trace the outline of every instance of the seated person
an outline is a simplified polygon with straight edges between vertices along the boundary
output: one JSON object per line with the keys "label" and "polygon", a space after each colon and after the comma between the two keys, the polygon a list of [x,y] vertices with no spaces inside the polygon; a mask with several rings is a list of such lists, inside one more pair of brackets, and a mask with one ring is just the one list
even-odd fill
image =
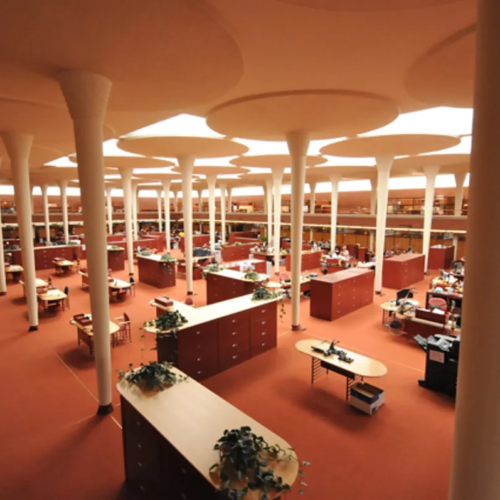
{"label": "seated person", "polygon": [[350,259],[350,255],[348,250],[346,246],[344,245],[342,248],[341,255],[345,260],[349,260]]}
{"label": "seated person", "polygon": [[340,246],[336,245],[335,247],[335,251],[334,249],[335,253],[341,254],[339,253],[341,253],[341,249]]}

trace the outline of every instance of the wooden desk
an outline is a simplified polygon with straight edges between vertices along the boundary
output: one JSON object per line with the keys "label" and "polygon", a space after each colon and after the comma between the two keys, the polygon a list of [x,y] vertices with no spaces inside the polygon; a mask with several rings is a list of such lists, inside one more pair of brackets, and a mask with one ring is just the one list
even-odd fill
{"label": "wooden desk", "polygon": [[67,260],[54,260],[53,263],[55,269],[55,273],[58,274],[71,274],[73,271],[77,266],[76,262]]}
{"label": "wooden desk", "polygon": [[[89,352],[91,356],[94,354],[93,333],[93,325],[84,326],[73,319],[70,322],[70,324],[75,325],[77,329],[77,341],[79,346],[82,342],[89,347]],[[109,332],[110,336],[111,346],[114,347],[116,343],[116,333],[121,329],[116,323],[109,321]],[[90,319],[92,318],[92,314],[86,314],[86,317]]]}
{"label": "wooden desk", "polygon": [[429,248],[428,267],[430,269],[447,269],[451,267],[454,259],[454,246],[436,245]]}
{"label": "wooden desk", "polygon": [[207,304],[212,304],[245,295],[251,294],[255,289],[260,287],[265,280],[269,277],[263,274],[260,275],[261,281],[257,282],[243,279],[245,273],[237,271],[227,270],[216,273],[208,273],[206,277]]}
{"label": "wooden desk", "polygon": [[[309,250],[311,251],[302,251],[301,263],[301,267],[302,271],[310,270],[315,269],[320,267],[321,261],[321,256],[325,254],[320,251],[316,251]],[[291,254],[286,254],[286,270],[291,272]]]}
{"label": "wooden desk", "polygon": [[248,259],[251,252],[251,249],[255,248],[256,242],[238,245],[229,245],[221,247],[221,257],[224,262]]}
{"label": "wooden desk", "polygon": [[311,289],[310,316],[332,321],[363,307],[373,303],[374,287],[374,273],[370,270],[355,268],[351,268],[336,273],[311,279]]}
{"label": "wooden desk", "polygon": [[[291,249],[291,242],[292,241],[283,239],[281,242],[281,249],[282,249],[286,250]],[[313,245],[303,242],[302,243],[302,250],[304,251],[308,251],[312,250],[313,246]]]}
{"label": "wooden desk", "polygon": [[108,268],[114,271],[120,271],[125,269],[125,250],[122,248],[113,248],[109,245],[107,249],[108,263]]}
{"label": "wooden desk", "polygon": [[320,376],[332,371],[346,377],[346,399],[348,400],[351,388],[356,382],[365,380],[363,378],[376,378],[381,377],[387,374],[387,369],[385,365],[379,361],[367,357],[347,350],[338,346],[336,347],[345,351],[349,357],[355,360],[350,363],[341,361],[337,355],[325,356],[321,353],[312,350],[312,346],[320,345],[328,348],[330,342],[308,339],[297,342],[296,349],[312,358],[311,379],[311,385]]}
{"label": "wooden desk", "polygon": [[426,309],[430,308],[429,307],[429,300],[434,297],[444,298],[447,302],[449,307],[451,306],[451,302],[454,301],[457,308],[461,308],[462,306],[463,294],[459,293],[438,292],[431,290],[427,290],[426,295]]}
{"label": "wooden desk", "polygon": [[[256,435],[261,435],[272,445],[277,444],[285,449],[291,449],[290,444],[194,380],[188,380],[167,388],[162,392],[147,394],[124,380],[117,384],[121,402],[127,495],[128,499],[183,499],[206,500],[215,498],[215,489],[218,485],[216,474],[209,472],[210,467],[220,459],[214,446],[225,430],[249,426]],[[297,460],[282,462],[271,462],[270,467],[288,484],[293,485],[298,473]],[[245,496],[245,500],[258,500],[261,492],[251,491]],[[274,499],[278,496],[270,492],[269,499]]]}
{"label": "wooden desk", "polygon": [[[158,338],[157,343],[158,361],[166,361],[170,362],[197,380],[202,380],[232,367],[276,347],[277,343],[277,299],[262,301],[252,301],[251,294],[200,308],[194,308],[175,301],[173,308],[179,311],[189,322],[180,327],[176,337]],[[163,314],[166,308],[153,301],[149,304],[156,308],[157,315]],[[157,333],[153,327],[144,327],[144,332]]]}
{"label": "wooden desk", "polygon": [[423,280],[424,278],[424,255],[420,254],[403,254],[384,259],[383,266],[382,286],[388,288],[401,290],[408,287]]}
{"label": "wooden desk", "polygon": [[59,307],[61,302],[67,299],[67,295],[57,288],[49,289],[46,293],[37,293],[39,304],[43,309],[43,310],[48,311],[51,306]]}
{"label": "wooden desk", "polygon": [[[35,285],[37,293],[38,295],[38,291],[39,289],[48,287],[48,283],[42,279],[36,278]],[[26,294],[26,291],[25,282],[20,280],[19,282],[23,287],[23,295],[25,298]]]}
{"label": "wooden desk", "polygon": [[[120,301],[123,301],[126,297],[126,295],[131,293],[131,285],[129,282],[119,279],[113,278],[113,281],[108,281],[110,299],[115,298]],[[89,283],[88,274],[83,272],[79,272],[82,278],[81,289],[89,288]]]}
{"label": "wooden desk", "polygon": [[161,255],[152,255],[146,257],[138,256],[137,261],[138,261],[139,281],[146,284],[159,288],[171,287],[176,285],[176,261],[161,261]]}
{"label": "wooden desk", "polygon": [[264,261],[268,261],[273,262],[274,260],[274,253],[260,252],[253,252],[252,254],[255,260],[256,259]]}
{"label": "wooden desk", "polygon": [[[198,247],[202,247],[205,245],[209,245],[210,243],[210,235],[206,234],[207,235],[203,234],[204,235],[194,235],[192,236],[193,244],[193,248]],[[185,252],[185,240],[184,236],[180,236],[180,248],[183,253]]]}
{"label": "wooden desk", "polygon": [[11,275],[11,279],[14,281],[19,281],[23,272],[24,271],[22,266],[18,265],[10,265],[5,267],[5,271],[6,275],[9,274]]}
{"label": "wooden desk", "polygon": [[[55,257],[67,260],[72,261],[80,257],[81,251],[81,247],[76,245],[56,245],[52,246],[34,247],[35,265],[36,270],[50,269],[54,266],[53,262]],[[13,260],[13,264],[22,265],[22,255],[21,250],[11,251]]]}
{"label": "wooden desk", "polygon": [[223,267],[228,270],[239,271],[241,265],[250,265],[254,267],[255,272],[263,274],[267,273],[266,272],[266,262],[262,260],[258,259],[249,259],[247,260],[236,261],[230,263],[222,264]]}
{"label": "wooden desk", "polygon": [[[193,280],[199,280],[203,279],[201,263],[205,262],[212,259],[213,255],[208,256],[198,257],[193,257]],[[177,273],[185,275],[186,273],[186,263],[185,259],[179,259],[177,266]]]}

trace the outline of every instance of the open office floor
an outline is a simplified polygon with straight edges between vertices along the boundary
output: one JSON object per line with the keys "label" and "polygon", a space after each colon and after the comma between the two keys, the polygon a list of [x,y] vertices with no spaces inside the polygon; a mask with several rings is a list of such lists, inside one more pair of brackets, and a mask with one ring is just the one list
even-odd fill
{"label": "open office floor", "polygon": [[[447,495],[451,455],[454,412],[453,401],[419,387],[417,381],[423,374],[425,355],[415,344],[394,336],[381,325],[381,303],[391,298],[395,291],[388,291],[386,297],[376,297],[373,304],[331,323],[309,317],[309,299],[302,298],[302,325],[308,329],[302,333],[290,332],[290,299],[285,299],[287,314],[279,324],[279,347],[204,382],[209,388],[293,444],[301,459],[310,461],[305,480],[308,484],[303,498],[322,500],[341,498],[348,500],[443,500]],[[120,418],[118,408],[109,418],[94,417],[97,405],[94,363],[85,346],[78,347],[75,330],[69,323],[72,315],[90,310],[88,291],[80,289],[80,275],[53,277],[54,285],[70,286],[70,309],[53,317],[41,319],[39,332],[27,333],[22,285],[9,285],[7,297],[0,297],[0,363],[2,367],[0,417],[0,497],[4,500],[125,500]],[[296,351],[294,346],[298,340],[311,337],[339,339],[344,347],[382,361],[388,367],[388,374],[375,383],[386,390],[386,404],[372,417],[359,413],[345,403],[345,379],[333,375],[310,385],[310,360]],[[155,312],[148,302],[159,294],[159,289],[138,283],[136,295],[122,304],[110,304],[111,318],[127,312],[132,320],[133,343],[116,346],[112,351],[113,368],[118,369],[155,358],[153,338],[148,337],[143,351],[139,328],[144,321],[153,317]],[[185,281],[178,278],[176,287],[163,290],[177,300],[185,300]],[[204,280],[195,282],[195,306],[206,305]],[[417,301],[424,302],[428,279],[418,285]],[[37,272],[38,277],[47,278],[52,271]],[[295,490],[287,498],[300,498]]]}

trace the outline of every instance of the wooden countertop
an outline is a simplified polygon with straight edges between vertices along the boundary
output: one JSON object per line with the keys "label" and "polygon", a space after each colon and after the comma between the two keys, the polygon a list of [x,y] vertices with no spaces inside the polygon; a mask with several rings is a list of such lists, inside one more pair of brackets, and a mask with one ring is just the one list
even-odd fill
{"label": "wooden countertop", "polygon": [[385,262],[387,261],[400,262],[404,262],[413,260],[417,258],[424,257],[424,255],[422,254],[412,253],[414,254],[402,254],[393,256],[386,259],[385,258]]}
{"label": "wooden countertop", "polygon": [[19,265],[11,265],[5,267],[5,272],[9,273],[14,272],[23,272],[23,267]]}
{"label": "wooden countertop", "polygon": [[[84,326],[79,323],[73,319],[70,322],[70,324],[74,325],[78,328],[83,331],[90,336],[93,336],[93,325]],[[109,331],[110,335],[112,335],[119,331],[120,327],[120,326],[115,323],[111,321],[109,323]],[[92,318],[92,314],[86,314],[86,316],[90,319]]]}
{"label": "wooden countertop", "polygon": [[65,260],[53,260],[53,264],[56,266],[63,267],[69,267],[74,266],[77,264],[73,261]]}
{"label": "wooden countertop", "polygon": [[373,273],[372,269],[356,268],[349,268],[342,271],[317,277],[318,278],[312,278],[311,281],[319,281],[327,283],[334,283],[339,282],[369,273]]}
{"label": "wooden countertop", "polygon": [[48,289],[47,293],[39,293],[37,294],[39,299],[43,301],[48,301],[63,300],[67,298],[67,295],[60,290],[56,288],[53,289],[49,290]]}
{"label": "wooden countertop", "polygon": [[[244,279],[245,272],[236,271],[228,269],[224,270],[214,274],[220,276],[226,277],[243,281],[248,282],[254,282],[254,280],[250,280]],[[268,276],[265,274],[259,274],[260,280],[264,281],[268,279]]]}
{"label": "wooden countertop", "polygon": [[[192,464],[195,469],[216,487],[215,475],[209,473],[210,466],[218,462],[218,453],[213,447],[226,429],[231,429],[249,426],[256,435],[261,435],[271,444],[277,444],[286,449],[292,447],[286,441],[191,378],[161,391],[145,394],[137,387],[123,380],[117,384],[118,392],[170,443]],[[293,485],[298,473],[298,463],[295,461],[274,463],[273,469],[283,478],[284,482]],[[245,500],[257,500],[260,492],[251,492],[245,496]],[[183,374],[178,369],[172,368],[178,373]]]}
{"label": "wooden countertop", "polygon": [[[36,278],[35,282],[35,286],[36,288],[40,288],[47,287],[48,285],[48,283],[42,279]],[[24,286],[25,286],[25,282],[21,280],[20,279],[19,283]]]}
{"label": "wooden countertop", "polygon": [[168,261],[161,261],[162,254],[152,254],[148,256],[145,256],[138,254],[137,257],[138,258],[150,260],[167,264],[175,264],[176,262],[176,260]]}
{"label": "wooden countertop", "polygon": [[323,344],[325,348],[329,346],[329,342],[311,339],[308,339],[297,342],[296,347],[298,351],[342,369],[363,377],[372,378],[382,377],[387,374],[387,367],[381,362],[347,350],[340,346],[337,347],[347,352],[348,357],[354,358],[354,362],[350,363],[339,360],[338,356],[334,355],[326,357],[321,353],[312,350],[311,346]]}
{"label": "wooden countertop", "polygon": [[[174,305],[170,308],[167,308],[161,304],[157,304],[154,300],[150,302],[151,306],[167,311],[169,309],[178,310],[189,322],[178,328],[180,330],[218,319],[227,316],[280,300],[277,298],[266,300],[252,301],[252,293],[232,299],[197,308],[192,307],[180,302],[174,301]],[[156,329],[152,327],[145,327],[144,331],[151,333],[156,333]]]}

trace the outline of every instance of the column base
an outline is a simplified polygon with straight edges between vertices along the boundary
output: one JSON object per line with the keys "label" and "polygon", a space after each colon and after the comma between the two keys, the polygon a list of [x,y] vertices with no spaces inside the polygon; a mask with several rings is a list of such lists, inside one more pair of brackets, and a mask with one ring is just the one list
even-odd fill
{"label": "column base", "polygon": [[377,295],[379,295],[382,296],[386,294],[381,290],[379,290],[377,291],[376,289],[375,294]]}
{"label": "column base", "polygon": [[30,326],[28,332],[38,331],[38,325],[34,326]]}
{"label": "column base", "polygon": [[292,331],[305,331],[305,327],[304,329],[300,326],[302,325],[292,325],[292,328],[291,326]]}
{"label": "column base", "polygon": [[133,277],[134,275],[134,273],[129,273],[129,277]]}
{"label": "column base", "polygon": [[0,292],[0,296],[4,296],[8,293],[5,291],[4,292]]}
{"label": "column base", "polygon": [[107,405],[100,405],[98,408],[97,415],[101,416],[105,416],[112,413],[114,410],[114,408],[112,404],[111,403]]}
{"label": "column base", "polygon": [[192,295],[190,296],[194,295],[194,292],[192,291],[188,291],[187,294],[188,296]]}

